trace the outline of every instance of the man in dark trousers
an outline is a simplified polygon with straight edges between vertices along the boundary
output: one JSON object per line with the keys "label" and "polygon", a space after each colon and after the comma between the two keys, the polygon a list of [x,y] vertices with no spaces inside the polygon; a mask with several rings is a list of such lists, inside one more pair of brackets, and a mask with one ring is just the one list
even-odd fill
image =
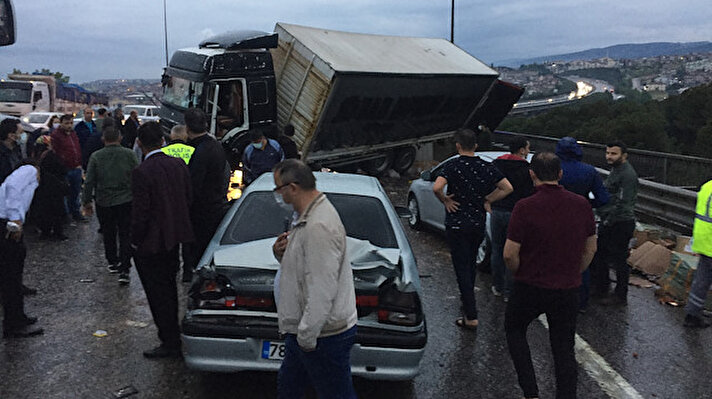
{"label": "man in dark trousers", "polygon": [[[637,197],[638,175],[627,159],[628,154],[626,145],[620,141],[613,141],[607,145],[605,157],[608,165],[612,166],[612,170],[603,184],[610,195],[610,201],[605,205],[598,208],[597,212],[601,220],[598,233],[598,249],[592,265],[593,293],[600,297],[598,303],[607,306],[621,306],[627,304],[627,296],[630,273],[630,266],[626,263],[629,255],[629,242],[633,235],[636,223],[634,209]],[[616,271],[616,285],[613,293],[609,294],[610,287],[609,270],[610,266]]]}
{"label": "man in dark trousers", "polygon": [[[609,195],[604,186],[603,181],[598,172],[594,167],[581,161],[583,154],[582,149],[574,138],[566,136],[558,141],[556,147],[556,155],[560,158],[563,175],[559,182],[566,189],[582,196],[590,202],[593,208],[598,208],[609,202]],[[582,275],[582,280],[579,311],[581,313],[585,313],[588,307],[590,292],[590,271],[588,268]],[[594,199],[589,199],[591,194]]]}
{"label": "man in dark trousers", "polygon": [[[486,220],[485,203],[498,201],[513,192],[513,186],[495,166],[475,156],[477,138],[474,132],[468,129],[459,129],[454,137],[459,157],[452,159],[445,164],[440,175],[436,179],[433,186],[434,195],[444,204],[447,213],[445,222],[448,241],[450,245],[452,260],[461,297],[464,316],[455,320],[457,326],[467,329],[476,329],[478,322],[474,289],[476,273],[475,267],[477,250],[484,237]],[[447,195],[442,191],[447,184]]]}
{"label": "man in dark trousers", "polygon": [[[129,275],[131,254],[130,241],[131,209],[132,204],[131,181],[131,174],[134,168],[138,166],[138,162],[133,151],[125,148],[120,145],[121,136],[118,130],[112,126],[107,126],[103,133],[104,148],[92,154],[89,160],[82,196],[83,208],[86,214],[91,215],[93,211],[92,201],[96,201],[96,211],[103,235],[105,254],[108,264],[109,273],[119,273],[118,281],[122,286],[130,282]],[[119,245],[117,249],[117,237]]]}
{"label": "man in dark trousers", "polygon": [[132,192],[133,198],[131,228],[131,239],[136,267],[147,297],[161,343],[159,347],[143,352],[146,358],[181,357],[176,278],[179,265],[179,244],[194,241],[194,236],[190,221],[189,209],[192,198],[190,175],[184,162],[180,159],[166,155],[160,150],[164,142],[160,126],[155,122],[149,122],[140,127],[138,134],[138,142],[145,156],[144,161],[132,173]]}
{"label": "man in dark trousers", "polygon": [[516,136],[509,142],[510,153],[501,156],[493,161],[494,166],[502,172],[512,185],[514,190],[511,194],[502,199],[491,204],[491,218],[490,223],[492,247],[491,266],[493,278],[492,292],[496,296],[503,296],[506,302],[511,294],[513,281],[511,274],[505,267],[502,254],[506,239],[509,220],[514,206],[519,200],[533,194],[533,184],[529,172],[529,164],[527,160],[530,150],[530,142],[522,136]]}
{"label": "man in dark trousers", "polygon": [[24,243],[24,220],[39,182],[39,171],[37,167],[31,164],[23,165],[24,160],[5,180],[0,186],[0,296],[3,308],[3,338],[26,337],[42,334],[44,329],[36,327],[37,318],[27,316],[24,311],[23,287],[22,282],[24,261],[27,249]]}
{"label": "man in dark trousers", "polygon": [[507,266],[514,274],[515,283],[513,293],[507,306],[505,316],[505,330],[510,354],[525,398],[537,398],[539,394],[534,370],[526,335],[529,324],[542,313],[546,315],[555,367],[557,399],[576,399],[577,366],[574,351],[575,330],[581,280],[581,273],[588,267],[596,250],[596,239],[594,215],[590,204],[586,199],[563,188],[558,182],[562,175],[559,158],[550,152],[542,152],[533,157],[531,175],[536,191],[532,196],[520,200],[515,206],[510,219],[507,239],[504,249],[504,259]]}
{"label": "man in dark trousers", "polygon": [[192,274],[223,217],[227,208],[227,191],[229,183],[230,171],[223,148],[213,137],[207,134],[208,120],[204,112],[197,108],[190,108],[185,112],[184,117],[188,133],[188,144],[195,148],[188,165],[194,194],[190,213],[196,240],[184,257],[183,282],[190,282]]}

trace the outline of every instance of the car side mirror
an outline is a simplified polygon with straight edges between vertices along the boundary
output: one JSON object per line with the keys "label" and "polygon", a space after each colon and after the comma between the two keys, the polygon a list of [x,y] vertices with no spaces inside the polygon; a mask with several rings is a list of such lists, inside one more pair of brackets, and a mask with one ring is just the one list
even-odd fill
{"label": "car side mirror", "polygon": [[0,0],[0,46],[6,46],[15,43],[16,39],[16,30],[14,12],[11,0]]}
{"label": "car side mirror", "polygon": [[426,170],[422,172],[421,173],[420,178],[425,181],[431,181],[432,175],[432,174],[431,170]]}
{"label": "car side mirror", "polygon": [[396,206],[395,208],[397,215],[401,218],[410,218],[412,215],[411,211],[407,208],[406,207]]}

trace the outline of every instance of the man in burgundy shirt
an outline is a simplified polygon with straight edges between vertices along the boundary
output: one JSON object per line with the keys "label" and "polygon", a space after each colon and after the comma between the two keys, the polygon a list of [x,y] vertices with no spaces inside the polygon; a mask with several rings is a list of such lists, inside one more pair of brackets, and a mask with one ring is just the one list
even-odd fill
{"label": "man in burgundy shirt", "polygon": [[70,190],[67,203],[69,212],[76,221],[86,221],[86,218],[82,216],[80,212],[79,199],[82,183],[82,154],[81,149],[77,135],[73,129],[73,121],[71,113],[60,116],[60,126],[51,133],[52,147],[68,171],[66,177]]}
{"label": "man in burgundy shirt", "polygon": [[535,185],[535,194],[518,202],[513,209],[503,254],[506,265],[514,274],[514,290],[505,312],[505,328],[508,346],[525,398],[538,398],[538,389],[526,334],[529,324],[542,313],[546,314],[555,367],[557,392],[556,398],[576,398],[577,366],[574,353],[574,339],[582,272],[588,267],[596,250],[596,233],[593,212],[588,200],[557,185],[562,176],[560,159],[550,152],[536,154],[532,161],[530,174]]}

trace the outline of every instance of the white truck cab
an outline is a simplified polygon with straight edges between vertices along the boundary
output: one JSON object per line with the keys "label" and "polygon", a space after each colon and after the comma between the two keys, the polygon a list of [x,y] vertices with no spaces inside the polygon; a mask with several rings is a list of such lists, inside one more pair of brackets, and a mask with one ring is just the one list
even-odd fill
{"label": "white truck cab", "polygon": [[50,111],[50,91],[47,83],[39,81],[23,81],[5,80],[0,82],[0,113],[5,113],[11,115],[18,116],[25,115],[31,112],[40,111]]}

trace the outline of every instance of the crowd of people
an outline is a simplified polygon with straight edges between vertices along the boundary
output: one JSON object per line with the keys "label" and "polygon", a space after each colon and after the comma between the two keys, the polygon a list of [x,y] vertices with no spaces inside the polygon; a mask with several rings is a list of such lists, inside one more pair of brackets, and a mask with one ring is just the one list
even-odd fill
{"label": "crowd of people", "polygon": [[[134,110],[124,122],[121,110],[115,110],[113,116],[103,108],[96,111],[86,108],[81,121],[75,124],[70,113],[51,118],[46,127],[31,133],[24,149],[20,148],[22,128],[19,120],[10,118],[2,121],[0,129],[0,221],[2,232],[2,256],[0,260],[0,277],[4,310],[3,337],[24,337],[41,334],[43,330],[36,325],[37,319],[25,314],[23,297],[37,292],[21,283],[26,249],[23,237],[28,220],[40,230],[40,240],[67,241],[66,224],[85,222],[96,213],[100,228],[108,271],[117,274],[119,285],[129,285],[132,263],[136,266],[158,329],[161,345],[144,353],[148,357],[180,356],[176,279],[181,253],[183,260],[183,282],[189,282],[205,249],[227,209],[227,192],[231,170],[222,147],[208,131],[208,118],[201,109],[191,108],[184,113],[185,125],[174,126],[169,137],[165,137],[157,122],[140,123]],[[255,178],[285,158],[280,145],[259,135],[249,147],[245,171]]]}
{"label": "crowd of people", "polygon": [[[630,271],[627,260],[636,223],[634,208],[637,196],[638,176],[628,160],[628,148],[622,141],[612,141],[606,145],[605,158],[611,170],[604,182],[594,167],[582,161],[582,149],[573,137],[564,137],[558,141],[555,153],[539,152],[528,162],[530,144],[524,137],[514,137],[510,144],[510,153],[500,157],[490,164],[475,156],[477,137],[472,130],[460,130],[454,135],[458,156],[447,163],[433,185],[433,190],[446,209],[446,227],[456,279],[460,290],[463,316],[455,320],[456,325],[465,329],[476,329],[479,323],[474,294],[476,252],[485,234],[486,211],[491,213],[490,223],[492,246],[493,295],[503,297],[507,303],[504,326],[509,350],[525,398],[536,398],[539,394],[526,335],[529,324],[542,314],[546,314],[555,366],[557,398],[576,398],[577,367],[574,352],[574,340],[577,315],[586,313],[592,296],[600,306],[627,306]],[[710,214],[711,181],[700,190],[693,235],[693,249],[700,254],[700,263],[690,292],[684,325],[693,328],[707,327],[711,324],[700,316],[712,279],[712,240],[712,218]],[[615,288],[611,291],[610,268],[615,271]]]}
{"label": "crowd of people", "polygon": [[[140,124],[133,113],[125,123],[101,109],[95,122],[91,108],[84,111],[84,119],[74,126],[71,114],[50,120],[47,130],[31,135],[24,160],[17,144],[23,131],[18,119],[4,119],[0,124],[0,284],[4,312],[3,337],[25,337],[42,334],[35,318],[25,314],[23,297],[35,291],[21,284],[26,250],[23,238],[28,209],[44,239],[67,240],[63,227],[69,216],[79,223],[97,213],[109,272],[119,274],[119,284],[128,284],[132,259],[140,277],[158,333],[160,345],[143,353],[148,358],[181,357],[176,280],[183,254],[183,281],[189,281],[227,208],[227,191],[231,170],[221,145],[208,132],[208,117],[201,109],[191,108],[184,113],[185,125],[175,126],[167,139],[156,121]],[[582,162],[582,150],[573,137],[563,137],[554,152],[538,152],[529,163],[530,143],[522,136],[511,139],[510,152],[489,163],[476,156],[477,134],[462,128],[454,136],[458,156],[447,162],[432,189],[445,208],[447,237],[462,304],[462,316],[454,321],[462,329],[473,330],[480,324],[474,291],[476,251],[486,234],[486,213],[491,212],[493,294],[507,301],[504,326],[509,350],[525,398],[536,398],[539,394],[526,335],[529,324],[543,313],[547,318],[555,366],[557,398],[576,398],[577,367],[573,352],[577,315],[585,313],[593,296],[601,306],[626,306],[630,269],[626,262],[634,228],[638,178],[623,142],[614,140],[606,146],[605,159],[612,169],[604,182],[594,167]],[[346,255],[344,227],[329,200],[316,189],[314,176],[308,166],[295,159],[300,156],[288,138],[294,131],[288,127],[281,141],[267,138],[259,131],[251,132],[242,160],[247,184],[265,172],[274,171],[275,199],[292,206],[295,212],[290,229],[276,239],[272,251],[281,264],[275,289],[280,332],[286,335],[286,356],[279,372],[279,392],[298,395],[311,382],[322,397],[354,397],[348,357],[356,332],[356,312],[353,279]],[[706,327],[710,324],[699,316],[712,280],[712,219],[710,215],[711,181],[700,189],[692,248],[702,255],[686,309],[685,327]],[[610,269],[615,269],[616,286],[611,292]]]}

